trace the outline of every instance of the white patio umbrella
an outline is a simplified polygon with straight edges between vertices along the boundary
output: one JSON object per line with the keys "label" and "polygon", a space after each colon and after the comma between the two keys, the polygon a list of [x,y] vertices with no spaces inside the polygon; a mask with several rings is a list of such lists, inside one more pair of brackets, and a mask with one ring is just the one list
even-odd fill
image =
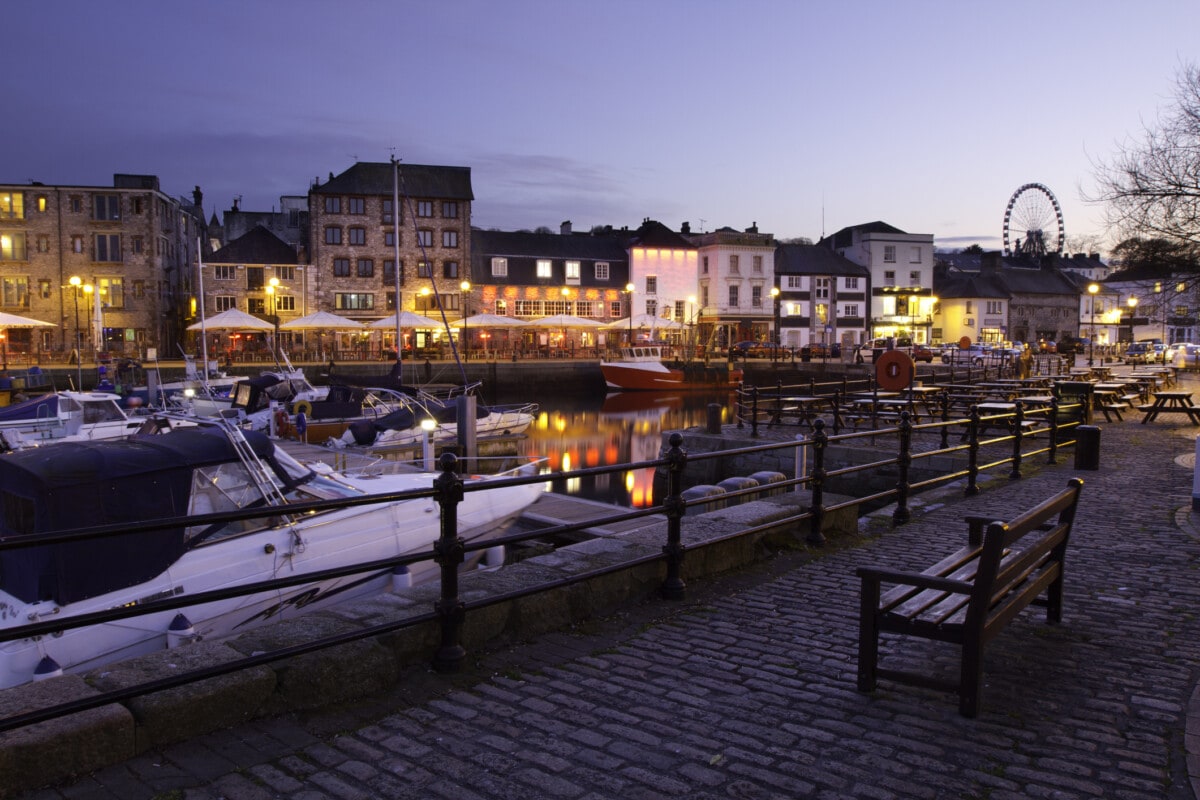
{"label": "white patio umbrella", "polygon": [[598,328],[606,326],[602,321],[565,314],[560,314],[537,319],[525,323],[526,327],[547,328]]}
{"label": "white patio umbrella", "polygon": [[323,311],[318,311],[290,321],[280,325],[281,330],[355,330],[365,328],[365,323]]}
{"label": "white patio umbrella", "polygon": [[436,319],[420,315],[409,311],[405,310],[399,312],[399,321],[396,314],[370,323],[368,327],[372,329],[393,329],[397,327],[406,328],[437,329],[441,323]]}
{"label": "white patio umbrella", "polygon": [[483,313],[457,320],[450,323],[451,328],[459,328],[465,325],[474,328],[504,328],[525,327],[528,323],[517,318],[501,315]]}
{"label": "white patio umbrella", "polygon": [[209,330],[253,330],[260,331],[273,330],[273,324],[235,308],[221,312],[211,317],[188,326],[188,330],[192,331]]}
{"label": "white patio umbrella", "polygon": [[633,316],[631,324],[630,318],[622,318],[606,324],[605,328],[611,330],[627,330],[631,327],[637,329],[681,330],[687,327],[684,323],[675,320],[643,314]]}
{"label": "white patio umbrella", "polygon": [[[0,330],[8,331],[8,329],[44,327],[57,327],[56,324],[5,312],[0,312]],[[3,369],[7,370],[8,366],[7,332],[2,338],[3,354]]]}

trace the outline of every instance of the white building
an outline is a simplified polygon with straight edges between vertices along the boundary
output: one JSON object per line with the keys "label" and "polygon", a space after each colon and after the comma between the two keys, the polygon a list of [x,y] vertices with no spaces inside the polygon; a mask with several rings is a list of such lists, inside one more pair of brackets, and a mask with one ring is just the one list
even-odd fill
{"label": "white building", "polygon": [[777,303],[770,290],[776,286],[774,270],[775,242],[773,235],[760,233],[755,225],[743,231],[725,227],[709,233],[691,234],[686,222],[682,234],[699,248],[698,303],[700,319],[711,343],[718,347],[725,347],[738,341],[778,341]]}

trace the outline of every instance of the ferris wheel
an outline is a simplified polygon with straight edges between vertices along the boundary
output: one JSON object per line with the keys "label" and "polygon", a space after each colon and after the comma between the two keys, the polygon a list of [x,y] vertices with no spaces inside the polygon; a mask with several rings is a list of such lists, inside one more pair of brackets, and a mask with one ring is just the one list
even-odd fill
{"label": "ferris wheel", "polygon": [[1049,188],[1039,183],[1027,183],[1017,189],[1010,199],[1005,210],[1003,228],[1003,250],[1005,255],[1023,255],[1039,257],[1051,253],[1063,253],[1065,243],[1065,235],[1062,210],[1056,198]]}

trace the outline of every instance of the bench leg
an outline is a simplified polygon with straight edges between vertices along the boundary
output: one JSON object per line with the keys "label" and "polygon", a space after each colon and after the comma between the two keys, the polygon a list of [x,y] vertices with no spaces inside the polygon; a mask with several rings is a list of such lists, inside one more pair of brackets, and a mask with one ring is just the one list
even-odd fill
{"label": "bench leg", "polygon": [[965,717],[972,718],[977,717],[980,706],[983,684],[982,643],[975,637],[968,635],[967,640],[963,642],[961,657],[959,690],[960,700],[960,714]]}
{"label": "bench leg", "polygon": [[877,685],[877,670],[879,635],[876,619],[880,595],[880,586],[877,581],[863,580],[860,598],[860,630],[858,660],[858,674],[857,687],[860,692],[873,692]]}

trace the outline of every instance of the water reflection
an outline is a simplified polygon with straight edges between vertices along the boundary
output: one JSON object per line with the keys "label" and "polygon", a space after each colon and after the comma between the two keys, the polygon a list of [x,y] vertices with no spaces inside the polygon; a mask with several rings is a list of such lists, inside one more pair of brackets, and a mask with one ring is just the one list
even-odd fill
{"label": "water reflection", "polygon": [[[725,418],[731,414],[732,396],[728,393],[693,393],[620,392],[604,396],[566,395],[538,399],[540,412],[522,447],[524,453],[547,456],[551,472],[634,462],[659,458],[662,432],[705,424],[709,404],[720,404]],[[653,505],[653,469],[639,469],[605,475],[584,477],[555,483],[552,490],[625,507],[644,507]]]}

